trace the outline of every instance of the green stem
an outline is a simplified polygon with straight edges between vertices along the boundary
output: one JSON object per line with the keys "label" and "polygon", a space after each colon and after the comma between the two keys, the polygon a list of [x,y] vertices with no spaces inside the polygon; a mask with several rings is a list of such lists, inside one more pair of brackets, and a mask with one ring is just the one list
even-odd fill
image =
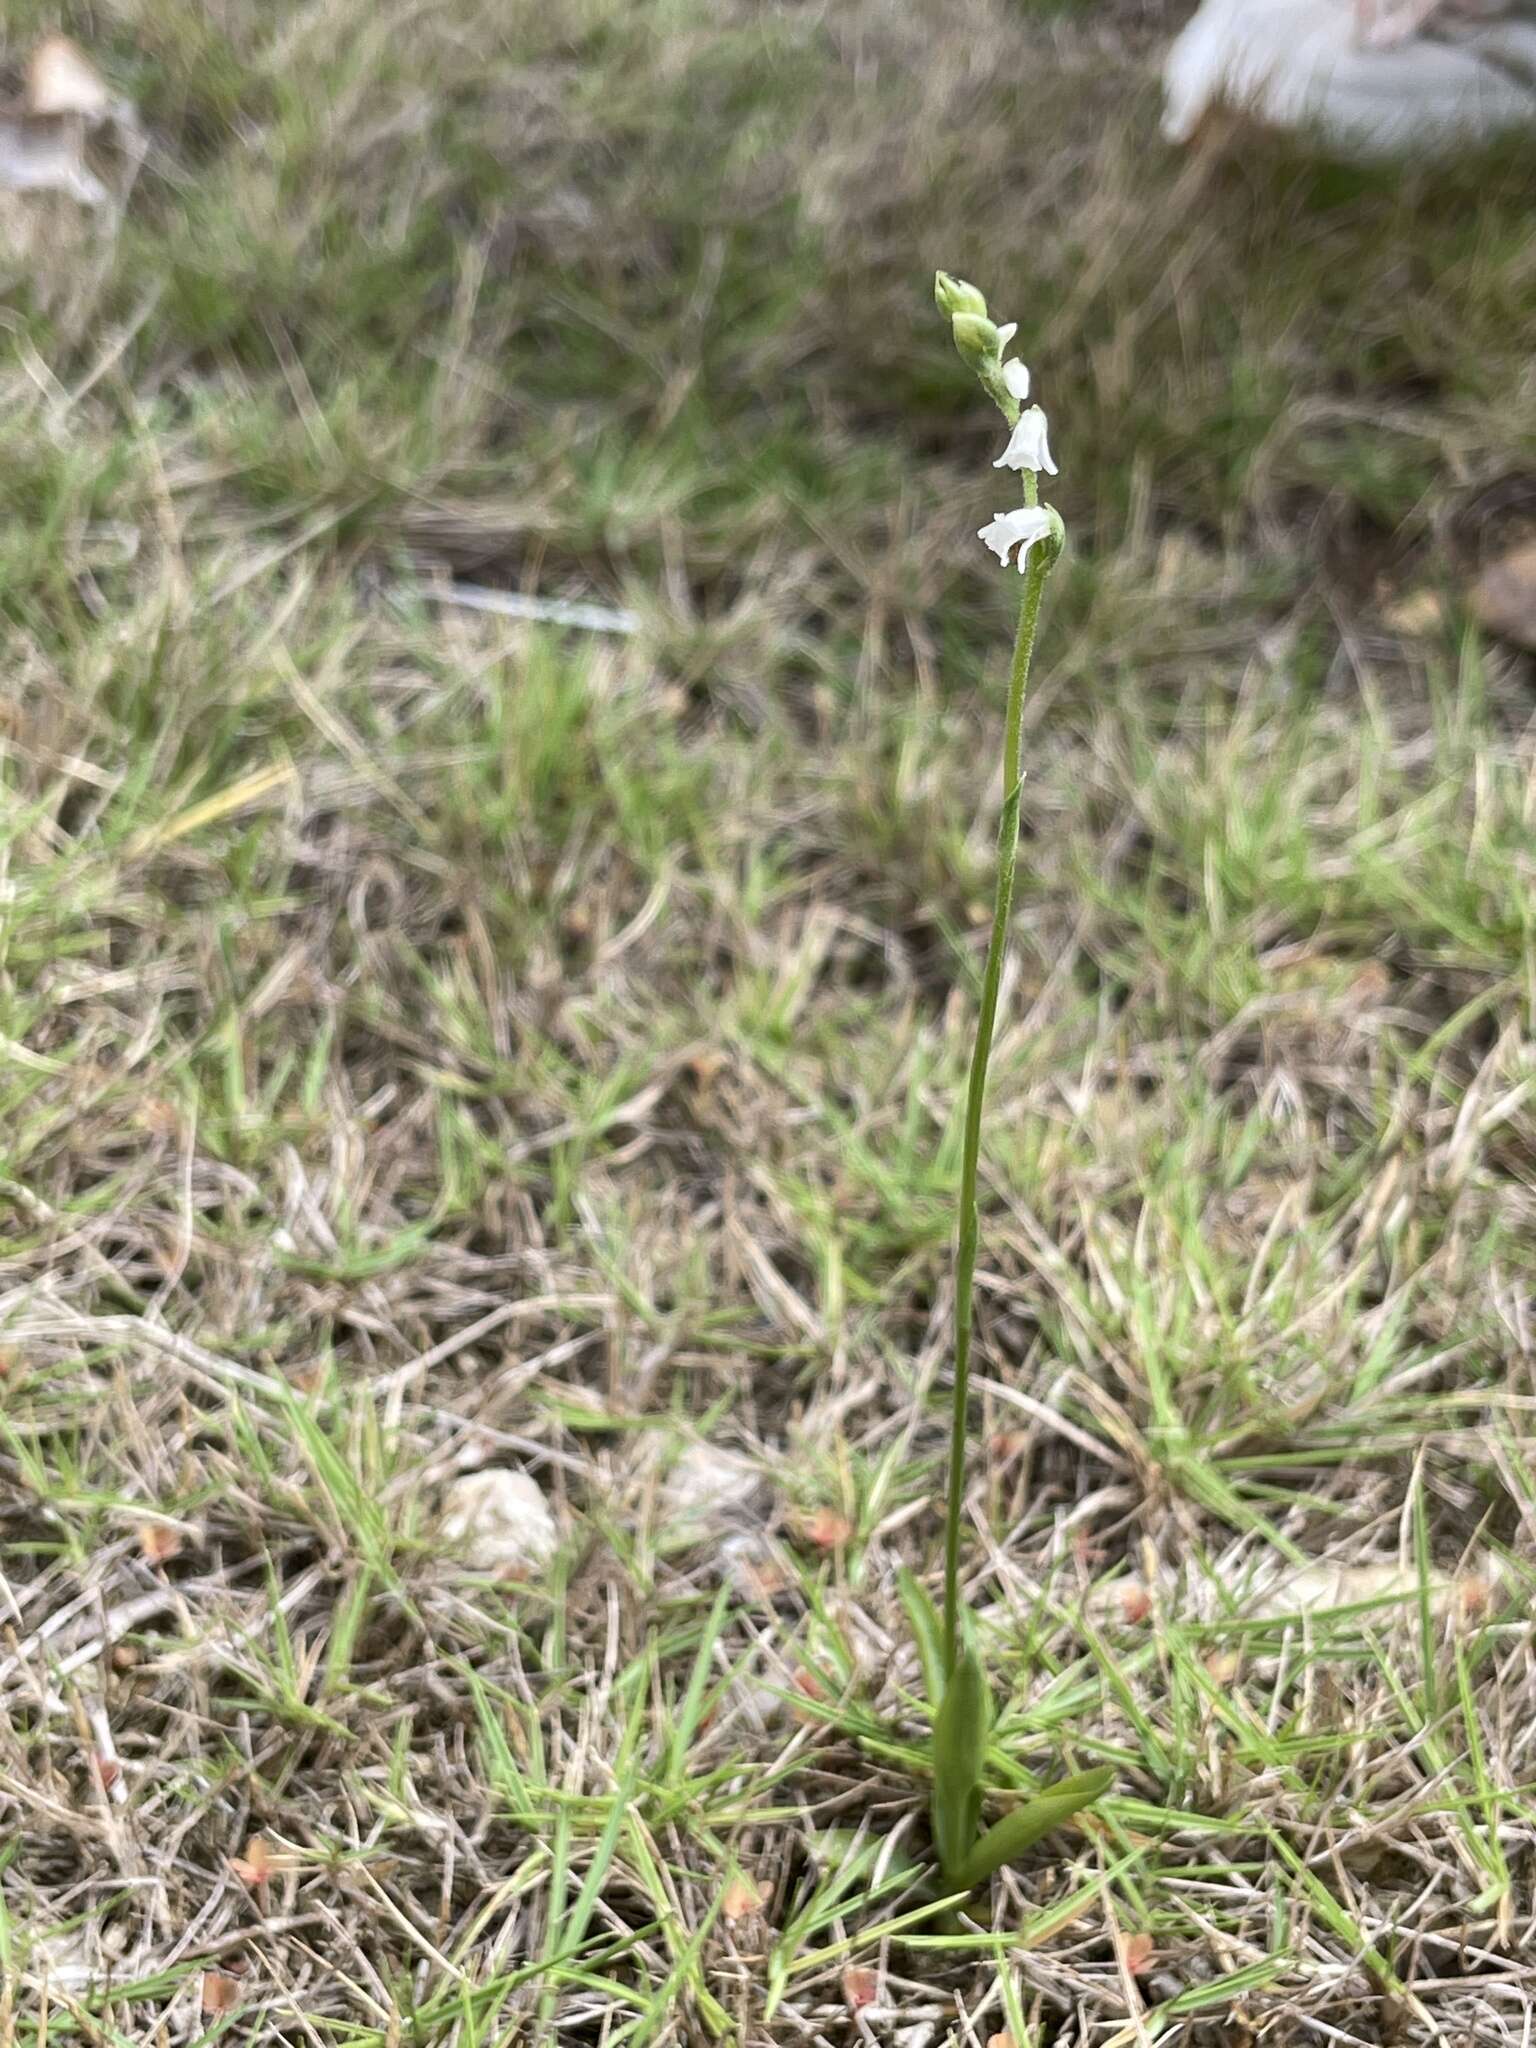
{"label": "green stem", "polygon": [[967,1088],[955,1281],[953,1406],[949,1462],[945,1560],[944,1653],[946,1678],[953,1675],[959,1652],[959,1548],[965,1481],[965,1460],[974,1277],[978,1245],[977,1184],[985,1091],[1014,892],[1022,789],[1022,716],[1045,580],[1055,552],[1037,544],[1028,557],[1010,671],[1003,754],[1005,796],[999,824],[995,902]]}

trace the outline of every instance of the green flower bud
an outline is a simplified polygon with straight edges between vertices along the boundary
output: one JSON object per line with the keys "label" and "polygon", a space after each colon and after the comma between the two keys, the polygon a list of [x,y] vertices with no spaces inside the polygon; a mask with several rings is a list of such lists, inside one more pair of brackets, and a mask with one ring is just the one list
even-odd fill
{"label": "green flower bud", "polygon": [[980,375],[998,369],[1003,337],[996,325],[984,315],[965,312],[952,316],[952,334],[958,352]]}
{"label": "green flower bud", "polygon": [[953,319],[956,315],[974,315],[986,319],[987,303],[982,293],[975,287],[940,270],[935,273],[935,300],[940,312]]}

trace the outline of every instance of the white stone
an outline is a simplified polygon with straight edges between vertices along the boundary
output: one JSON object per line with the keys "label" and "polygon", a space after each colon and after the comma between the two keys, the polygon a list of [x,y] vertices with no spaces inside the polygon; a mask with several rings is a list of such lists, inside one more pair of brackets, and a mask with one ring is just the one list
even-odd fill
{"label": "white stone", "polygon": [[547,1563],[559,1546],[559,1532],[544,1493],[530,1475],[513,1467],[489,1467],[456,1479],[446,1490],[439,1525],[440,1538],[460,1563],[475,1571],[514,1572]]}
{"label": "white stone", "polygon": [[688,1524],[692,1530],[717,1530],[752,1515],[764,1486],[757,1471],[743,1458],[702,1441],[688,1446],[667,1473],[662,1490],[662,1506],[668,1522]]}

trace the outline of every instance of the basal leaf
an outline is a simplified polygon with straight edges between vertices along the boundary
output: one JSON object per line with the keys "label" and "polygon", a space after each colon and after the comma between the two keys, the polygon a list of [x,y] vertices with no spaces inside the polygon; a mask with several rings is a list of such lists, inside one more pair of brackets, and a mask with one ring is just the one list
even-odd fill
{"label": "basal leaf", "polygon": [[979,1819],[981,1769],[990,1713],[985,1676],[976,1652],[969,1650],[961,1655],[949,1680],[934,1723],[933,1746],[934,1774],[932,1817],[935,1846],[946,1881],[971,1852]]}
{"label": "basal leaf", "polygon": [[954,1866],[943,1866],[958,1886],[977,1886],[1006,1864],[1010,1863],[1052,1829],[1099,1799],[1113,1782],[1114,1772],[1110,1767],[1101,1767],[1060,1780],[995,1823]]}

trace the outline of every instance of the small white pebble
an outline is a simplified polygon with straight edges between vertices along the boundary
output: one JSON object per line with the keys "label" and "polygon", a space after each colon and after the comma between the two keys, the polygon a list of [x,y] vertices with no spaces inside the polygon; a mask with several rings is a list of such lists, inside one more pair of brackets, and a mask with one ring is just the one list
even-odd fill
{"label": "small white pebble", "polygon": [[938,2030],[934,2023],[926,2020],[895,2028],[892,2035],[893,2048],[926,2048],[937,2039]]}
{"label": "small white pebble", "polygon": [[551,1510],[540,1487],[527,1472],[507,1467],[489,1467],[457,1478],[446,1490],[438,1529],[442,1541],[468,1569],[491,1572],[510,1572],[546,1563],[558,1547],[559,1535]]}
{"label": "small white pebble", "polygon": [[662,1490],[662,1504],[668,1521],[688,1524],[693,1531],[714,1531],[753,1515],[763,1490],[762,1478],[746,1460],[705,1442],[689,1445],[668,1472]]}

